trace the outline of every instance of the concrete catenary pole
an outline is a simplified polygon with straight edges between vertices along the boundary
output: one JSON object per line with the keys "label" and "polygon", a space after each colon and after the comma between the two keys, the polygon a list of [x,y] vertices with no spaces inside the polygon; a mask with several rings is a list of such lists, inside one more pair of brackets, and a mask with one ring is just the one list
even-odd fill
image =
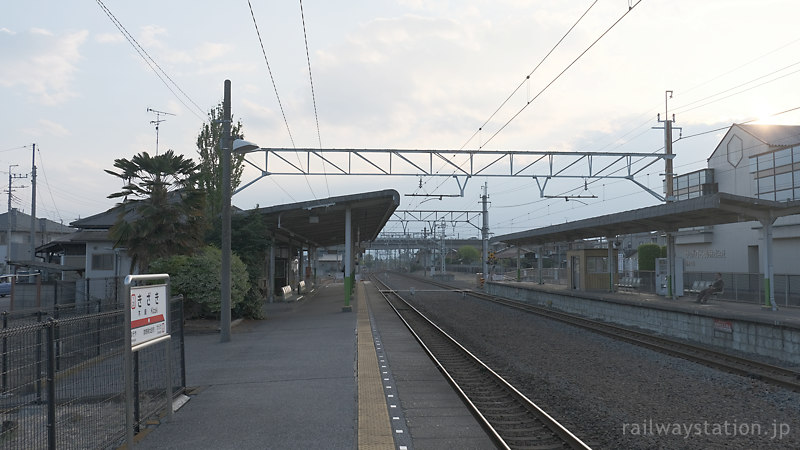
{"label": "concrete catenary pole", "polygon": [[488,258],[489,254],[488,247],[489,232],[488,209],[488,183],[484,183],[484,192],[481,197],[482,203],[482,227],[481,231],[482,237],[482,246],[483,276],[484,282],[488,281]]}
{"label": "concrete catenary pole", "polygon": [[224,85],[223,116],[223,131],[220,144],[222,156],[221,167],[222,177],[221,182],[222,212],[222,234],[221,238],[222,244],[221,267],[221,291],[220,342],[228,342],[231,338],[231,195],[231,175],[230,171],[231,159],[231,80],[225,80]]}

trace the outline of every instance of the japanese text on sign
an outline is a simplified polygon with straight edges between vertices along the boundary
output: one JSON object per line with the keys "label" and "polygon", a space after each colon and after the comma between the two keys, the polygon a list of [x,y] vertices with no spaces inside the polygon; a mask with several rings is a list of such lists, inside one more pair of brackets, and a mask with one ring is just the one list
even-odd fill
{"label": "japanese text on sign", "polygon": [[138,345],[167,334],[167,324],[169,303],[166,292],[166,285],[155,285],[151,286],[139,286],[130,288],[131,328],[131,343],[134,347]]}

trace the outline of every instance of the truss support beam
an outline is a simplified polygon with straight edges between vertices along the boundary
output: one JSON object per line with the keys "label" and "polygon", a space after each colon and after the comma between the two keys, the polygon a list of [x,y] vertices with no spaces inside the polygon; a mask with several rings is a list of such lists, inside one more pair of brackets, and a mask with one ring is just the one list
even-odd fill
{"label": "truss support beam", "polygon": [[[675,155],[655,153],[484,150],[359,149],[259,148],[239,152],[246,155],[257,152],[264,153],[264,164],[258,164],[245,157],[245,162],[260,172],[256,179],[248,182],[233,193],[238,193],[266,176],[277,175],[331,176],[336,175],[439,177],[453,177],[456,181],[459,192],[462,198],[469,179],[474,176],[489,177],[530,177],[536,180],[542,198],[547,184],[551,178],[598,179],[629,179],[662,202],[664,198],[634,179],[633,175],[641,172],[643,168],[661,160],[671,160]],[[596,170],[597,165],[603,169]]]}

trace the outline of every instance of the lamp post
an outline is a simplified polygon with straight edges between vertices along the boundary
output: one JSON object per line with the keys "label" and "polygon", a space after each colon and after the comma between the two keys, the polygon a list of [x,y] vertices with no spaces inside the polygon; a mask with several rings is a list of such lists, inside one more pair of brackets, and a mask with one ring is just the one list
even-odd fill
{"label": "lamp post", "polygon": [[231,156],[232,152],[252,150],[259,146],[243,140],[237,139],[232,142],[231,137],[231,85],[230,80],[225,80],[224,87],[223,114],[223,133],[221,143],[222,159],[221,163],[222,179],[222,193],[221,242],[222,246],[221,265],[221,308],[220,325],[221,337],[220,342],[230,342],[231,326],[231,284],[232,280],[231,271],[231,202],[232,195],[231,176]]}

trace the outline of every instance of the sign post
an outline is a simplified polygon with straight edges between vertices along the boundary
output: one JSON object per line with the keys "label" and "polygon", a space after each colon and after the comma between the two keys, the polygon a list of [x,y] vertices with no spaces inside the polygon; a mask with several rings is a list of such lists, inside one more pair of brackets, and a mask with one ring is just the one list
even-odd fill
{"label": "sign post", "polygon": [[[133,446],[134,419],[133,414],[133,352],[137,351],[160,342],[165,342],[165,374],[167,420],[171,420],[173,415],[172,400],[172,375],[170,329],[169,323],[170,303],[169,274],[148,274],[146,275],[129,275],[125,277],[123,293],[124,297],[123,306],[125,313],[125,340],[124,357],[126,409],[126,438],[129,449]],[[161,284],[134,286],[132,284],[141,281],[162,281]]]}

